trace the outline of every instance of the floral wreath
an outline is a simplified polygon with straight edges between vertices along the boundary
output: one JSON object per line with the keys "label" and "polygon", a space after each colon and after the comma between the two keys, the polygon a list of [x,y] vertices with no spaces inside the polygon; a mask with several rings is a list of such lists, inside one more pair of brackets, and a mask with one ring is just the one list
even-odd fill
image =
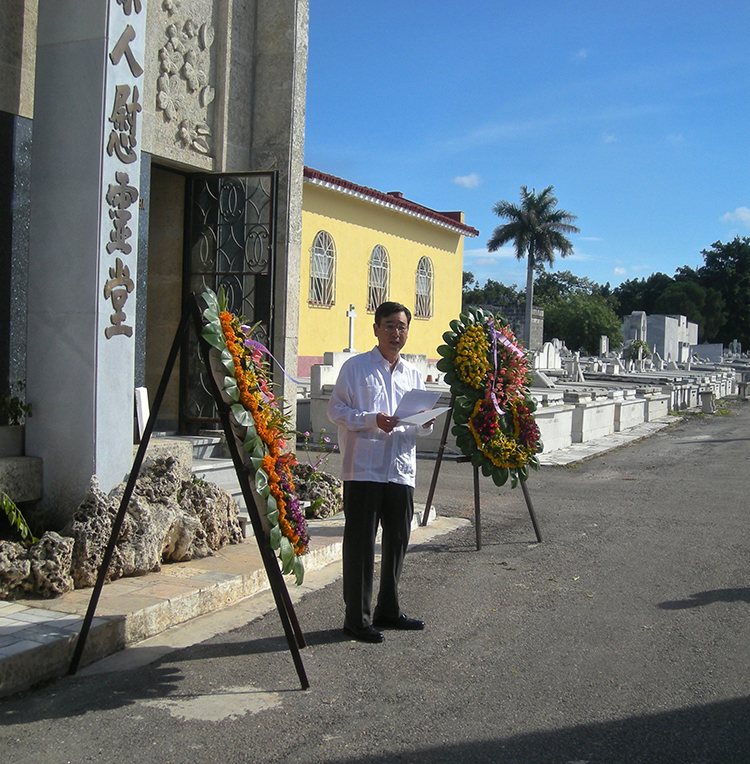
{"label": "floral wreath", "polygon": [[309,538],[305,516],[296,494],[290,467],[296,462],[294,454],[285,451],[287,438],[293,436],[288,419],[282,410],[283,400],[273,396],[269,379],[269,362],[264,358],[269,351],[252,337],[258,325],[250,326],[226,309],[226,297],[221,289],[218,296],[207,288],[202,296],[207,306],[203,313],[204,325],[201,336],[219,353],[220,367],[214,372],[220,389],[230,405],[233,430],[249,460],[252,489],[265,503],[265,515],[271,548],[279,554],[283,574],[294,573],[298,585],[304,579],[304,568],[301,557],[308,550]]}
{"label": "floral wreath", "polygon": [[437,348],[440,358],[436,368],[442,371],[454,397],[453,432],[458,447],[485,476],[491,476],[496,485],[502,486],[510,479],[512,488],[528,478],[529,468],[540,469],[537,455],[543,448],[539,429],[533,414],[537,406],[527,391],[531,377],[528,359],[504,318],[475,307],[471,307],[450,323],[451,330],[442,335],[446,344]]}

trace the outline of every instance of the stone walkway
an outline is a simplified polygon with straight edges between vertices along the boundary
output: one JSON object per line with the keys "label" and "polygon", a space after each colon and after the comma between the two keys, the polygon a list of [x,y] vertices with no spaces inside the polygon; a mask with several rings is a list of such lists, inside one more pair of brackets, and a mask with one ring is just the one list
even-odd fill
{"label": "stone walkway", "polygon": [[[89,664],[126,646],[138,643],[194,618],[220,610],[269,588],[256,540],[251,538],[240,544],[226,547],[211,557],[189,562],[165,565],[160,572],[140,577],[121,579],[103,587],[80,666]],[[0,697],[25,689],[39,682],[67,672],[91,595],[92,589],[79,589],[53,600],[34,600],[0,601]],[[669,417],[583,444],[578,444],[541,456],[540,461],[547,466],[566,466],[649,436],[678,420]],[[311,548],[305,560],[306,571],[313,572],[341,559],[343,518],[335,518],[311,522]],[[415,527],[423,509],[417,506],[412,544],[417,545],[453,529],[455,523],[449,518],[436,518],[425,528]]]}

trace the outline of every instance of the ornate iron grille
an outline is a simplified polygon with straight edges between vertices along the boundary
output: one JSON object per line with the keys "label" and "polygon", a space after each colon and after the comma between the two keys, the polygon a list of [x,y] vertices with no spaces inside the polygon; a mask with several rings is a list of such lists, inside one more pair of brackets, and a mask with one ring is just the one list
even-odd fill
{"label": "ornate iron grille", "polygon": [[[260,340],[273,352],[271,345],[273,312],[273,280],[275,255],[277,178],[275,171],[244,174],[197,176],[189,180],[184,286],[199,295],[207,286],[216,292],[222,287],[228,296],[228,309],[253,324],[260,322]],[[203,377],[205,372],[199,356],[197,339],[191,331],[182,352],[181,395],[181,431],[194,435],[201,428],[214,427],[218,420],[213,402]]]}
{"label": "ornate iron grille", "polygon": [[336,249],[333,238],[325,231],[320,231],[316,235],[311,249],[309,303],[317,305],[333,305],[335,300]]}
{"label": "ornate iron grille", "polygon": [[432,263],[428,257],[422,257],[419,261],[416,273],[415,298],[415,317],[428,318],[432,316],[433,310],[433,268]]}
{"label": "ornate iron grille", "polygon": [[388,300],[389,290],[389,283],[390,269],[388,251],[382,245],[376,245],[371,254],[368,271],[368,288],[367,311],[374,312],[380,304]]}

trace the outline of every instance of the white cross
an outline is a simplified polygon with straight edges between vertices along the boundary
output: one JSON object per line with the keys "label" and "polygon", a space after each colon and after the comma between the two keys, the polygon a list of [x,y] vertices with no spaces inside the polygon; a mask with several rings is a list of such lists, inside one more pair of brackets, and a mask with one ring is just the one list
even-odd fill
{"label": "white cross", "polygon": [[356,352],[354,345],[354,320],[358,315],[353,304],[350,304],[349,309],[346,313],[346,315],[349,320],[349,345],[345,352]]}

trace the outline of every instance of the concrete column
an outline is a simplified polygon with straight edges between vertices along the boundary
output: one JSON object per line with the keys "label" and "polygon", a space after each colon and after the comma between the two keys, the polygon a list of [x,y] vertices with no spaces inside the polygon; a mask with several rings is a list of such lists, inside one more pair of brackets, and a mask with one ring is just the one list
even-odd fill
{"label": "concrete column", "polygon": [[44,459],[44,504],[50,515],[63,521],[81,500],[93,474],[105,491],[124,479],[132,463],[134,376],[138,240],[138,189],[140,182],[140,117],[144,55],[146,0],[39,0],[32,159],[32,190],[29,270],[27,369],[27,398],[34,406],[34,417],[27,422],[26,452]]}

